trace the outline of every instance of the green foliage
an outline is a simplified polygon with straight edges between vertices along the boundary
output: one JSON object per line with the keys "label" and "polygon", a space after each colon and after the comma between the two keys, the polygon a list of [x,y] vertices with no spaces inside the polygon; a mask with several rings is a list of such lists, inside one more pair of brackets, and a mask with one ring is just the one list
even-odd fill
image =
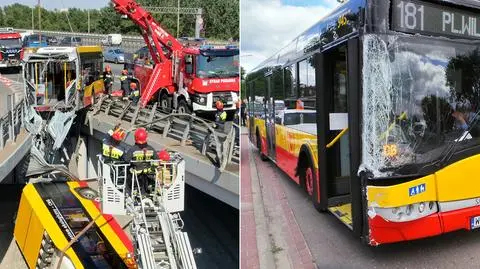
{"label": "green foliage", "polygon": [[[203,13],[204,29],[202,32],[203,36],[209,39],[226,40],[239,40],[239,0],[233,0],[229,1],[221,0],[180,0],[180,7],[188,7],[203,8]],[[41,10],[41,30],[85,32],[88,32],[88,11],[83,9],[72,8],[65,12],[61,12],[58,10]],[[136,35],[140,34],[140,28],[128,19],[122,19],[120,15],[116,13],[111,2],[108,6],[98,10],[90,10],[90,32],[102,34],[115,33],[119,33],[127,35]],[[14,4],[0,8],[0,26],[17,28],[32,29],[32,8],[21,4]],[[169,32],[176,37],[177,31],[177,14],[153,14],[154,18]],[[195,29],[195,15],[180,14],[179,35],[193,37]],[[140,6],[159,6],[158,0],[138,0]],[[34,28],[38,29],[39,24],[38,11],[38,6],[33,11],[33,18]],[[71,30],[68,22],[70,20]]]}

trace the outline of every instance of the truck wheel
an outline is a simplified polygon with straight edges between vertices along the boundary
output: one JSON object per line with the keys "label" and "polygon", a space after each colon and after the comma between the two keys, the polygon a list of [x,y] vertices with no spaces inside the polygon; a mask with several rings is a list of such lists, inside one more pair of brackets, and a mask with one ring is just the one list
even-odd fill
{"label": "truck wheel", "polygon": [[171,104],[167,94],[164,92],[160,94],[159,102],[160,106],[161,109],[165,111],[170,112],[171,106]]}
{"label": "truck wheel", "polygon": [[183,100],[181,100],[179,101],[177,110],[178,110],[179,113],[191,114],[191,110],[186,101],[186,100],[181,99]]}

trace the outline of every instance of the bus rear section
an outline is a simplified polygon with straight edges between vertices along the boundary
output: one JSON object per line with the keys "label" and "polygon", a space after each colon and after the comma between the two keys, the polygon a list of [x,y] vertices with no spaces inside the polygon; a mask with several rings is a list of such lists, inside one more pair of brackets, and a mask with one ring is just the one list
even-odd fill
{"label": "bus rear section", "polygon": [[[74,182],[62,183],[44,183],[27,184],[23,190],[15,223],[14,237],[21,252],[29,268],[55,268],[60,261],[61,252],[66,249],[65,254],[61,262],[62,268],[136,268],[132,259],[133,247],[130,240],[116,221],[111,215],[103,215],[94,201],[83,198],[82,193],[87,184]],[[68,248],[67,244],[93,220],[96,220],[92,227]]]}

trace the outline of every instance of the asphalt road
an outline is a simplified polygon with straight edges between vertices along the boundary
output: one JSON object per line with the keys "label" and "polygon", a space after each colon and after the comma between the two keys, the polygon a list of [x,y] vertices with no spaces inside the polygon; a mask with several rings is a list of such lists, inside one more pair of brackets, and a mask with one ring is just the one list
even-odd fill
{"label": "asphalt road", "polygon": [[[307,195],[292,181],[271,162],[257,163],[257,169],[270,169],[281,183],[299,226],[306,240],[318,269],[342,268],[340,269],[363,268],[455,268],[459,269],[468,268],[480,268],[480,232],[476,231],[471,232],[461,231],[447,234],[437,237],[408,242],[370,247],[362,244],[359,238],[354,237],[350,230],[331,214],[327,213],[320,213],[313,208]],[[254,154],[258,154],[258,151],[254,150]]]}

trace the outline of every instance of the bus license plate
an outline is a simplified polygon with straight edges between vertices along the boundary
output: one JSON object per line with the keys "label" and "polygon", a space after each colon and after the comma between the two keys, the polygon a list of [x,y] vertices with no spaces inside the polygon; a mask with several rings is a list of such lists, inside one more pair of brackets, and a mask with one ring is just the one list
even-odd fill
{"label": "bus license plate", "polygon": [[472,231],[474,229],[480,228],[480,216],[475,216],[477,217],[472,217],[470,220],[471,227]]}

